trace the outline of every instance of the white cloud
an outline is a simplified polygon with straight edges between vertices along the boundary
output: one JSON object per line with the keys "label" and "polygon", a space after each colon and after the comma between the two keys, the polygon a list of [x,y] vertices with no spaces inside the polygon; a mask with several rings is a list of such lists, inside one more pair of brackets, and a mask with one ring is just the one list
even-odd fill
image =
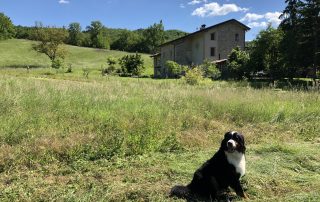
{"label": "white cloud", "polygon": [[264,21],[262,22],[252,22],[248,23],[248,25],[247,26],[252,28],[259,27],[263,27],[264,28],[268,26],[268,23]]}
{"label": "white cloud", "polygon": [[271,13],[273,12],[269,12],[265,14],[265,19],[266,17],[267,21],[277,26],[281,23],[281,20],[279,18],[281,14],[280,12],[275,12]]}
{"label": "white cloud", "polygon": [[270,24],[273,26],[277,27],[281,22],[282,21],[278,17],[282,14],[279,12],[268,12],[264,14],[247,13],[240,21],[244,22],[248,22],[248,26],[252,28],[257,27],[267,27],[269,23]]}
{"label": "white cloud", "polygon": [[69,4],[70,2],[71,1],[65,0],[59,0],[59,4]]}
{"label": "white cloud", "polygon": [[226,15],[232,12],[239,12],[241,11],[246,12],[249,10],[246,8],[242,8],[238,6],[235,4],[224,4],[220,6],[217,2],[211,2],[213,3],[204,4],[203,6],[196,9],[192,12],[192,15],[195,16],[204,17],[217,16],[221,16]]}
{"label": "white cloud", "polygon": [[189,2],[188,1],[188,5],[194,5],[202,3],[202,2],[207,3],[207,0],[193,0]]}
{"label": "white cloud", "polygon": [[261,15],[253,13],[248,13],[241,19],[239,20],[243,22],[244,21],[250,22],[255,21],[256,21],[265,17],[263,16],[265,15]]}

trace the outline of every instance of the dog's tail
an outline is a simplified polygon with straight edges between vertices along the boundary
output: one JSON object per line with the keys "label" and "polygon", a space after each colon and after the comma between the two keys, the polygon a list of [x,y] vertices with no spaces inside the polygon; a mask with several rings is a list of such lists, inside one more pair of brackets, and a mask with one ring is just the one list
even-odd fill
{"label": "dog's tail", "polygon": [[186,186],[176,185],[178,186],[174,186],[171,190],[170,193],[170,197],[186,198],[189,198],[190,196],[190,189]]}

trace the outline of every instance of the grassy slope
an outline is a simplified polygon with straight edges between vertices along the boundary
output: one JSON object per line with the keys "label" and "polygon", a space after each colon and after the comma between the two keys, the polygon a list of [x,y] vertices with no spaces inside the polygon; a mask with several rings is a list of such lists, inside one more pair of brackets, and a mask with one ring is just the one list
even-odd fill
{"label": "grassy slope", "polygon": [[[0,67],[21,67],[25,68],[26,66],[45,67],[50,67],[50,61],[45,55],[36,53],[31,48],[32,41],[15,39],[11,39],[13,40],[0,41]],[[72,64],[74,69],[82,70],[82,68],[89,68],[93,70],[98,71],[101,69],[101,65],[106,66],[106,57],[111,56],[117,58],[119,58],[129,53],[118,51],[113,51],[97,49],[71,46],[66,46],[69,53],[66,59],[66,64]],[[146,54],[142,54],[145,64],[146,69],[144,74],[149,75],[153,74],[153,63],[151,58]]]}
{"label": "grassy slope", "polygon": [[0,198],[8,200],[20,199],[29,200],[41,199],[94,200],[135,200],[170,201],[167,195],[169,188],[176,184],[186,183],[190,180],[195,169],[215,151],[224,132],[231,129],[242,131],[246,136],[248,150],[247,155],[248,162],[247,175],[243,180],[252,201],[319,201],[320,179],[320,140],[318,136],[320,132],[320,123],[319,92],[256,90],[223,82],[212,83],[202,86],[192,87],[178,81],[140,79],[91,77],[87,79],[70,74],[52,73],[51,78],[63,78],[64,80],[40,77],[32,72],[28,75],[22,70],[1,70],[0,75],[7,74],[0,79],[0,157]]}

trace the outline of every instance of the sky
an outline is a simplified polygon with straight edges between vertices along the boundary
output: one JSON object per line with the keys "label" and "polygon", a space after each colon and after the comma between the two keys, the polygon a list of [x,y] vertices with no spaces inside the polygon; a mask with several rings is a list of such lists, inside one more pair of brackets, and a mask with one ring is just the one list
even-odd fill
{"label": "sky", "polygon": [[124,28],[132,30],[147,27],[162,20],[166,30],[171,29],[177,29],[191,33],[197,30],[203,23],[209,26],[231,19],[235,19],[240,21],[252,29],[246,34],[246,40],[253,40],[261,29],[265,29],[270,22],[275,28],[280,24],[279,16],[286,6],[283,0],[0,0],[0,11],[9,16],[15,25],[33,26],[37,20],[48,26],[67,26],[73,22],[79,22],[84,30],[89,25],[91,21],[98,20],[102,22],[106,27],[113,28]]}

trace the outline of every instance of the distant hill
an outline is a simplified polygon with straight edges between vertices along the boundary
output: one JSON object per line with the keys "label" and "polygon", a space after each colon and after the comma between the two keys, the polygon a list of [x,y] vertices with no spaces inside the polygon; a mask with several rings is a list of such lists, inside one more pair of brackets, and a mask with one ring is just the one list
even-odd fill
{"label": "distant hill", "polygon": [[[25,68],[28,66],[37,68],[50,67],[50,61],[47,56],[43,54],[39,54],[32,50],[31,46],[34,41],[19,39],[9,39],[11,40],[0,41],[0,68],[6,68],[4,67],[15,68]],[[131,53],[125,52],[99,49],[80,47],[65,45],[69,53],[66,59],[65,64],[72,64],[73,68],[78,69],[87,68],[99,70],[101,66],[106,67],[106,59],[111,56],[117,58],[118,58]],[[153,74],[153,62],[148,54],[142,54],[146,69],[143,75],[149,75]]]}
{"label": "distant hill", "polygon": [[189,33],[179,30],[166,30],[165,33],[165,41],[168,42],[166,41],[171,41],[184,36],[188,34]]}

